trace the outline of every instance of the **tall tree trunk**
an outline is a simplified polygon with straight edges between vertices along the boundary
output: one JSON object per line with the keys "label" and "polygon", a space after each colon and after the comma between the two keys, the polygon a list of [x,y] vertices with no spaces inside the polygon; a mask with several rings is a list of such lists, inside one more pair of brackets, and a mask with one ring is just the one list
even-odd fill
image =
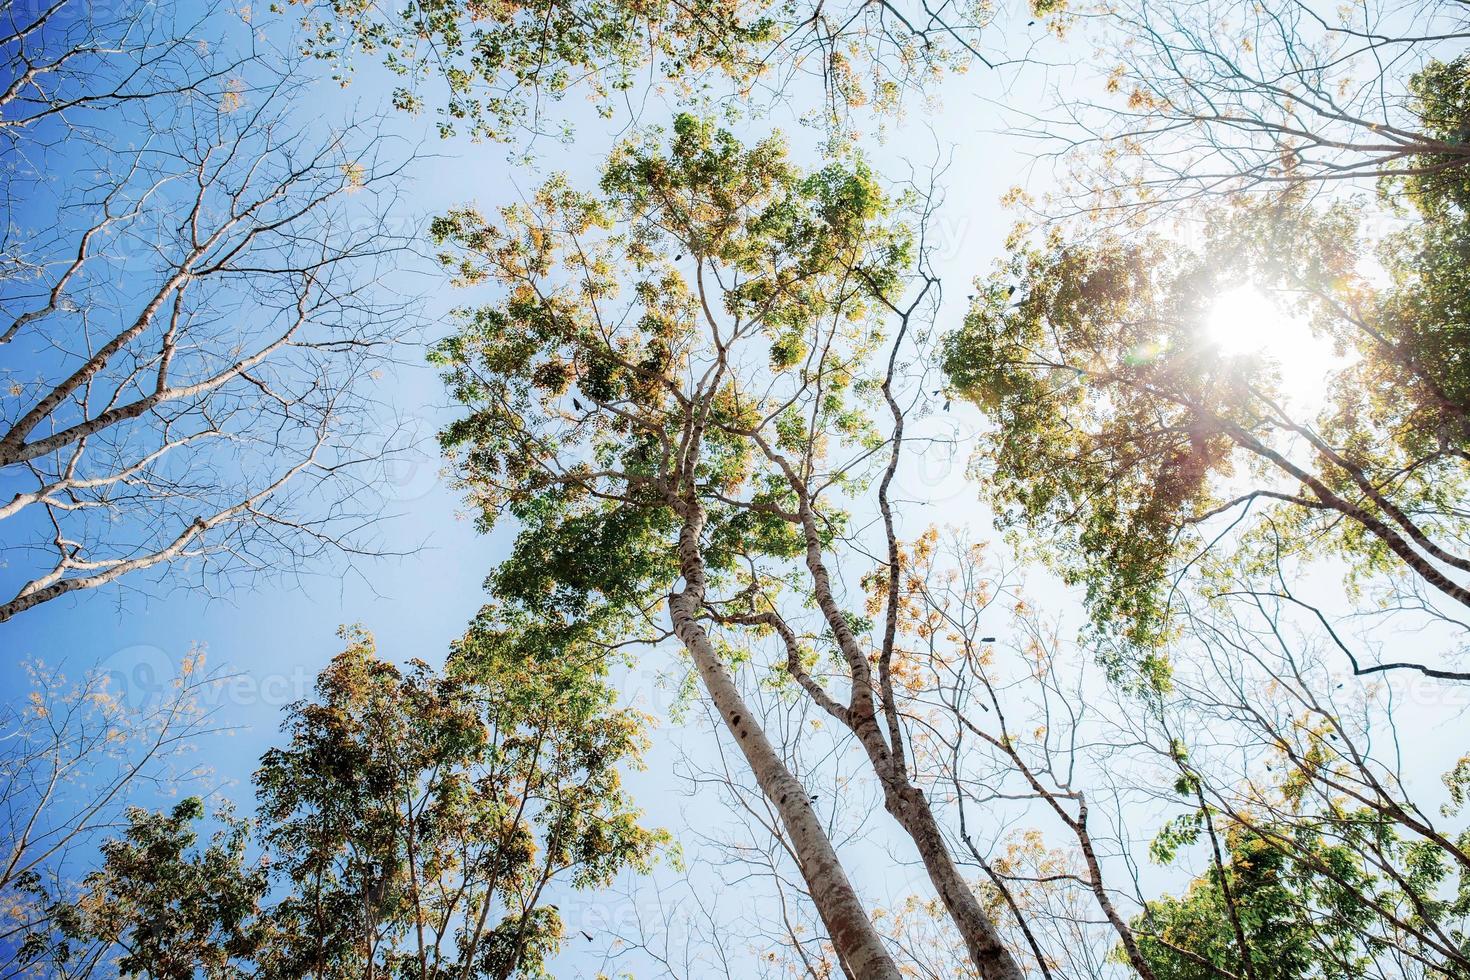
{"label": "tall tree trunk", "polygon": [[[909,835],[922,858],[929,878],[964,941],[972,963],[986,980],[1020,980],[1025,974],[1002,942],[993,921],[960,873],[922,789],[912,785],[898,759],[885,742],[874,714],[859,716],[855,708],[839,705],[801,670],[796,634],[778,614],[771,611],[747,620],[768,624],[779,633],[787,647],[789,668],[813,699],[857,737],[883,787],[885,807]],[[854,705],[873,704],[870,696],[866,701],[854,696]]]}
{"label": "tall tree trunk", "polygon": [[929,877],[951,918],[964,940],[970,958],[985,980],[1024,980],[1025,974],[1002,941],[990,916],[980,904],[969,884],[960,873],[922,791],[905,781],[884,794],[886,807],[910,836],[920,854]]}
{"label": "tall tree trunk", "polygon": [[675,634],[691,654],[704,687],[747,762],[760,787],[779,814],[811,896],[845,971],[858,980],[899,980],[901,974],[884,947],[810,803],[806,789],[787,768],[754,718],[698,619],[706,584],[703,560],[698,541],[704,520],[697,503],[688,505],[678,547],[685,587],[670,595],[669,606]]}
{"label": "tall tree trunk", "polygon": [[[924,794],[909,779],[902,761],[902,742],[896,723],[890,726],[892,746],[885,739],[876,713],[874,692],[866,653],[861,649],[833,593],[830,577],[821,555],[821,544],[808,492],[790,467],[783,464],[783,471],[800,497],[799,513],[806,541],[806,559],[817,603],[850,667],[853,696],[844,720],[868,756],[884,790],[885,806],[913,840],[931,881],[965,943],[968,954],[984,980],[1024,980],[1025,973],[1002,941],[992,918],[980,904],[968,882],[961,875]],[[896,722],[897,716],[885,670],[883,705],[890,721]],[[889,530],[891,571],[899,568],[886,498],[883,503]],[[889,610],[896,610],[896,590],[890,589]],[[892,625],[887,643],[891,647]]]}

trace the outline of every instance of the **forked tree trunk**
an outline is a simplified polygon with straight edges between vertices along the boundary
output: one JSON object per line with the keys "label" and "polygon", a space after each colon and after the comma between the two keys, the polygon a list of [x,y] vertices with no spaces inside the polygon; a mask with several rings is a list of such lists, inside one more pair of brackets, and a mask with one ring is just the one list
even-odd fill
{"label": "forked tree trunk", "polygon": [[899,980],[900,972],[882,944],[823,827],[812,808],[805,788],[790,772],[753,716],[698,618],[706,584],[703,560],[698,543],[704,516],[695,503],[680,533],[679,554],[685,587],[670,596],[669,605],[675,635],[690,652],[703,685],[748,764],[760,788],[778,811],[810,895],[846,973],[857,980]]}
{"label": "forked tree trunk", "polygon": [[952,921],[963,938],[970,959],[984,980],[1024,980],[1025,974],[1001,938],[998,929],[959,870],[924,793],[910,782],[897,757],[898,745],[890,746],[884,739],[877,718],[867,660],[833,594],[828,573],[822,559],[816,526],[804,490],[802,494],[801,517],[807,544],[807,563],[818,605],[851,669],[853,680],[853,699],[844,721],[864,749],[884,789],[885,807],[910,837],[920,855],[929,878]]}

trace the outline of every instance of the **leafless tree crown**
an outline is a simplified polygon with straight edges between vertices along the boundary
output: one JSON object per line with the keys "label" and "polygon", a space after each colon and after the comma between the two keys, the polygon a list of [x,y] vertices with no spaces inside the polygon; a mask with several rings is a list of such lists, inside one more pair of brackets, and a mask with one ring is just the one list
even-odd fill
{"label": "leafless tree crown", "polygon": [[369,122],[330,127],[298,110],[311,90],[290,59],[257,51],[258,34],[236,14],[210,9],[199,18],[231,16],[239,30],[208,35],[168,5],[98,7],[62,2],[39,9],[12,4],[4,21],[7,74],[0,99],[0,137],[6,141],[5,238],[0,254],[0,524],[8,557],[0,621],[66,594],[152,573],[178,584],[208,586],[222,573],[294,570],[321,554],[372,550],[373,504],[358,473],[381,455],[366,387],[410,319],[377,283],[408,240],[388,224],[401,158]]}

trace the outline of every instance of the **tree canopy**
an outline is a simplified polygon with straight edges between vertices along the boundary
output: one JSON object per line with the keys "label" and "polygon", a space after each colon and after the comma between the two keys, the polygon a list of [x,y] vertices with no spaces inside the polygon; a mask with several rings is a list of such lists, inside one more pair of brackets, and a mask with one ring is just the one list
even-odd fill
{"label": "tree canopy", "polygon": [[[725,82],[736,104],[749,104],[764,89],[778,94],[806,80],[821,88],[820,102],[802,111],[825,125],[844,125],[854,109],[866,106],[885,113],[896,108],[905,94],[944,73],[1001,62],[1005,11],[983,6],[892,2],[825,4],[771,2],[597,3],[548,0],[524,6],[469,0],[289,0],[308,29],[304,50],[332,63],[345,82],[358,55],[381,60],[403,82],[392,95],[396,107],[414,112],[432,107],[446,136],[461,128],[476,138],[504,139],[523,129],[563,128],[549,108],[571,92],[584,90],[604,117],[632,107],[648,84],[684,102],[726,97]],[[1039,17],[1052,4],[1037,4]]]}
{"label": "tree canopy", "polygon": [[[953,385],[998,420],[985,454],[986,489],[1007,524],[1040,530],[1058,547],[1052,558],[1072,581],[1085,584],[1098,626],[1146,643],[1168,633],[1171,584],[1231,519],[1230,561],[1269,575],[1284,556],[1336,553],[1359,584],[1387,577],[1403,594],[1464,608],[1470,595],[1456,575],[1470,568],[1461,507],[1466,479],[1464,282],[1464,217],[1460,170],[1436,171],[1427,159],[1424,174],[1387,182],[1382,190],[1418,218],[1372,251],[1358,232],[1358,216],[1350,205],[1319,209],[1301,191],[1213,207],[1207,237],[1197,248],[1144,232],[1073,241],[1059,236],[1020,249],[990,278],[964,322],[946,341],[945,362]],[[1204,326],[1214,302],[1242,281],[1256,284],[1331,345],[1339,361],[1318,404],[1306,404],[1283,384],[1280,366],[1260,354],[1226,355]],[[1416,80],[1427,129],[1461,126],[1467,109],[1462,65],[1434,65]],[[1376,254],[1388,279],[1380,287],[1362,271]]]}
{"label": "tree canopy", "polygon": [[31,923],[18,964],[78,977],[105,970],[177,980],[195,977],[546,977],[546,963],[566,942],[566,927],[552,898],[563,890],[604,888],[623,869],[647,870],[668,842],[666,833],[644,827],[622,784],[623,772],[638,765],[646,744],[646,715],[616,705],[598,662],[565,645],[550,650],[489,615],[457,642],[442,675],[420,660],[402,670],[379,657],[370,633],[344,629],[347,646],[317,677],[316,699],[289,705],[283,727],[286,741],[263,754],[255,778],[259,807],[253,821],[218,812],[210,844],[196,843],[206,806],[195,796],[164,812],[130,807],[124,834],[101,843],[101,866],[86,876],[76,899],[33,886],[39,919]]}

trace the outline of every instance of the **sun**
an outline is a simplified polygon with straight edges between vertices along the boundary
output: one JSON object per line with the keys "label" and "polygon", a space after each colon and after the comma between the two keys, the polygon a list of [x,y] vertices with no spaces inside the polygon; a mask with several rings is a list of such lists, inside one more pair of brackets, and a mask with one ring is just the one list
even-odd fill
{"label": "sun", "polygon": [[1287,337],[1287,318],[1273,300],[1253,285],[1243,285],[1221,294],[1212,305],[1205,324],[1206,334],[1213,346],[1227,356],[1236,357],[1270,352]]}
{"label": "sun", "polygon": [[1275,363],[1279,370],[1284,394],[1294,401],[1320,401],[1327,375],[1340,364],[1327,340],[1314,334],[1306,319],[1295,314],[1266,292],[1251,283],[1222,292],[1211,306],[1203,325],[1206,341],[1227,358],[1258,357]]}

